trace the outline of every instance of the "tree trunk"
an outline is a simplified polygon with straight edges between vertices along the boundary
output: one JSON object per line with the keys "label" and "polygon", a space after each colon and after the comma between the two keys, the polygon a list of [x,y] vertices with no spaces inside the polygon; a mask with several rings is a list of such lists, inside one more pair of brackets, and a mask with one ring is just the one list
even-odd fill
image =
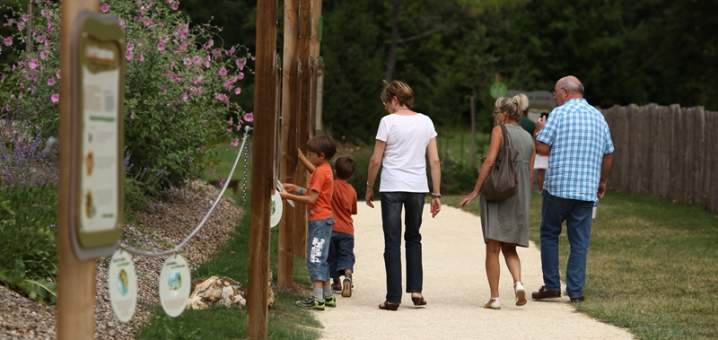
{"label": "tree trunk", "polygon": [[393,0],[392,17],[392,23],[391,40],[390,45],[388,50],[386,67],[384,80],[389,81],[393,80],[394,71],[395,71],[397,47],[400,39],[399,32],[399,18],[401,11],[401,0]]}

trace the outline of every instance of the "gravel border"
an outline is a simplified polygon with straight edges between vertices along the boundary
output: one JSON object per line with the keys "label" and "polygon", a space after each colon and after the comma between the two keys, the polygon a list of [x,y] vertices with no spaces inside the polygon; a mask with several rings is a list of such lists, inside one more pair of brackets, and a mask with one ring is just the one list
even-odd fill
{"label": "gravel border", "polygon": [[[133,245],[139,245],[143,248],[165,249],[172,244],[176,244],[188,234],[202,218],[220,191],[205,182],[195,180],[180,188],[169,189],[160,202],[153,203],[146,210],[136,215],[136,223],[125,225],[123,238]],[[134,335],[151,319],[153,311],[158,304],[158,285],[159,273],[165,258],[152,258],[139,256],[134,258],[138,279],[138,300],[136,313],[130,323],[122,324],[115,318],[110,306],[109,297],[106,287],[109,257],[103,258],[97,261],[97,280],[96,329],[95,338],[134,339]],[[0,285],[0,339],[55,339],[55,308],[29,299]],[[193,269],[210,259],[231,236],[241,217],[242,211],[232,200],[225,197],[219,204],[203,230],[193,239],[181,253],[188,261]]]}

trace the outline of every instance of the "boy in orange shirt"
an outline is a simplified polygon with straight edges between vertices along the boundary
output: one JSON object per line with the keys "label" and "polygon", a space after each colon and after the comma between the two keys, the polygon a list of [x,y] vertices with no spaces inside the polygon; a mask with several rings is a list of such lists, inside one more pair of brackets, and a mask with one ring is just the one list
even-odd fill
{"label": "boy in orange shirt", "polygon": [[[341,290],[342,297],[351,297],[352,291],[352,281],[353,267],[355,263],[354,246],[354,229],[352,215],[357,215],[357,194],[352,185],[347,182],[352,176],[355,170],[355,163],[350,157],[340,157],[335,162],[335,170],[336,176],[334,184],[334,190],[332,202],[332,207],[336,222],[333,229],[328,260],[333,281],[333,290]],[[340,276],[344,275],[344,281],[340,284]]]}
{"label": "boy in orange shirt", "polygon": [[307,157],[303,157],[300,150],[300,158],[308,170],[312,173],[308,189],[289,183],[284,184],[285,191],[281,193],[282,198],[307,204],[308,214],[307,247],[306,261],[309,274],[313,284],[313,294],[305,299],[296,302],[297,306],[322,310],[326,307],[336,307],[336,299],[333,294],[329,281],[330,276],[328,258],[332,232],[332,227],[335,223],[334,217],[331,206],[332,197],[334,190],[334,182],[332,169],[328,162],[336,152],[336,145],[333,139],[327,136],[317,136],[310,139],[307,143]]}

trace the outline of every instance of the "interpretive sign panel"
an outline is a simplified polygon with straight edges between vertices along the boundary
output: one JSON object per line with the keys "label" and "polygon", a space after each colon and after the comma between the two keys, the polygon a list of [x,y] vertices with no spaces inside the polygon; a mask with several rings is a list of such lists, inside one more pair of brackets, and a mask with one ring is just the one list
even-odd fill
{"label": "interpretive sign panel", "polygon": [[83,259],[112,254],[121,235],[123,204],[123,119],[122,107],[124,95],[124,33],[115,18],[88,12],[79,15],[73,38],[73,74],[72,99],[74,154],[72,158],[73,180],[74,243],[76,256]]}

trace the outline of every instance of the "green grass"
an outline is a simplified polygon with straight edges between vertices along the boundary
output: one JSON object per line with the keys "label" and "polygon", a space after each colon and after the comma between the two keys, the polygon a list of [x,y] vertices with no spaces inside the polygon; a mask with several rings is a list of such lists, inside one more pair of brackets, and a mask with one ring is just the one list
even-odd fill
{"label": "green grass", "polygon": [[[221,144],[217,144],[209,150],[206,156],[206,160],[207,166],[202,176],[203,179],[209,182],[221,179],[225,179],[228,174],[239,151],[239,147],[234,147],[228,144],[225,143]],[[232,179],[241,179],[243,172],[243,159],[238,165],[238,167]],[[249,143],[244,147],[250,147]]]}
{"label": "green grass", "polygon": [[[653,198],[632,196],[616,193],[611,193],[600,202],[597,219],[593,222],[591,246],[589,251],[587,280],[585,292],[587,301],[576,306],[578,310],[600,320],[629,329],[638,339],[718,339],[718,217],[698,208],[670,203]],[[537,194],[532,198],[530,238],[538,244],[539,217],[541,201]],[[562,274],[565,268],[568,251],[568,243],[564,230],[560,242]],[[461,196],[446,197],[446,203],[457,206]],[[468,210],[478,215],[479,207],[475,202]]]}
{"label": "green grass", "polygon": [[[437,129],[438,136],[437,141],[441,157],[445,159],[447,158],[454,162],[463,166],[470,166],[470,148],[471,140],[470,131],[465,127],[443,127]],[[477,168],[480,164],[481,156],[485,154],[488,149],[490,138],[489,134],[477,132],[476,141],[476,156]]]}
{"label": "green grass", "polygon": [[[152,322],[139,332],[138,339],[243,339],[247,337],[247,309],[217,307],[206,310],[196,311],[187,310],[177,318],[172,318],[165,315],[160,308],[156,309]],[[245,213],[233,236],[215,258],[197,268],[193,274],[192,278],[205,278],[213,275],[226,276],[241,282],[245,288],[248,281],[249,265],[249,229],[250,219],[249,214]],[[308,310],[297,308],[293,302],[301,296],[275,290],[276,301],[269,314],[269,326],[268,335],[270,339],[315,339],[319,337],[320,324]],[[307,285],[309,284],[308,276],[303,261],[297,259],[294,266],[295,270],[294,276],[296,282]],[[271,232],[271,268],[276,274],[276,253],[278,237],[278,228]]]}

